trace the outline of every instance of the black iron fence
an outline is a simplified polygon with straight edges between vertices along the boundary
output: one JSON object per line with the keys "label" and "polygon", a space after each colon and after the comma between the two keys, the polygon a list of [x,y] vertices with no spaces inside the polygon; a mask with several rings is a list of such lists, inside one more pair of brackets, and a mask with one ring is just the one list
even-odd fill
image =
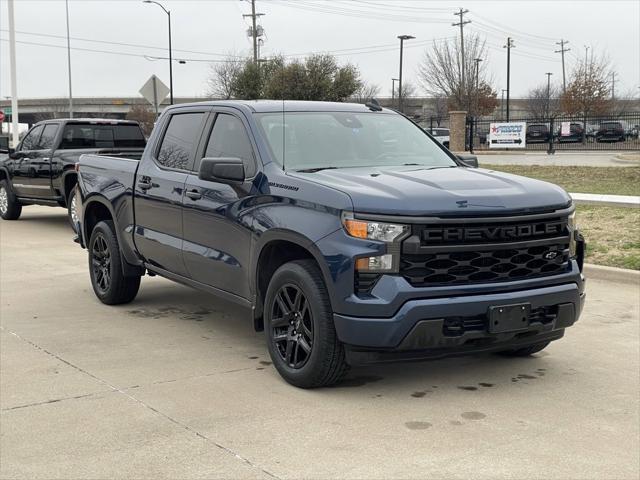
{"label": "black iron fence", "polygon": [[[640,150],[640,112],[634,112],[607,116],[569,116],[559,115],[545,119],[535,118],[510,118],[510,122],[526,122],[526,131],[522,147],[513,150],[523,150],[545,151],[552,154],[556,151],[589,150]],[[506,123],[503,119],[467,118],[466,139],[467,150],[476,151],[494,149],[504,149],[508,147],[494,143],[492,148],[490,141],[491,123]]]}

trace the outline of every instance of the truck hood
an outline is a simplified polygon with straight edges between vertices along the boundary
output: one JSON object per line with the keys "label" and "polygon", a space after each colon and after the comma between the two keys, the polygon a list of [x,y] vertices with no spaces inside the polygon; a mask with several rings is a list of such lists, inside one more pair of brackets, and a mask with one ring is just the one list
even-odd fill
{"label": "truck hood", "polygon": [[459,168],[436,168],[404,166],[400,167],[327,169],[313,173],[289,172],[292,176],[324,185],[342,191],[351,197],[355,212],[403,215],[473,215],[483,213],[498,215],[506,213],[529,212],[566,207],[571,200],[569,196],[562,188],[549,183],[528,178],[485,169]]}

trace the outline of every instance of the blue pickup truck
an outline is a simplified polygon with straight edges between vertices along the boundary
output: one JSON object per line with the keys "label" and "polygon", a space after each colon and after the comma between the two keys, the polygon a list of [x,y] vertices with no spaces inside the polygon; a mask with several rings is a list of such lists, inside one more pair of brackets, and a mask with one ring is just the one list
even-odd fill
{"label": "blue pickup truck", "polygon": [[476,158],[454,155],[410,120],[379,105],[288,101],[216,101],[168,107],[159,118],[141,160],[92,155],[82,155],[78,168],[78,242],[87,249],[92,290],[105,304],[122,304],[135,299],[143,274],[158,275],[223,297],[250,308],[256,331],[264,330],[273,365],[287,382],[306,389],[339,382],[350,365],[490,352],[513,356],[532,355],[556,340],[579,318],[585,299],[583,274],[584,241],[576,227],[574,206],[567,192],[549,183],[478,168]]}

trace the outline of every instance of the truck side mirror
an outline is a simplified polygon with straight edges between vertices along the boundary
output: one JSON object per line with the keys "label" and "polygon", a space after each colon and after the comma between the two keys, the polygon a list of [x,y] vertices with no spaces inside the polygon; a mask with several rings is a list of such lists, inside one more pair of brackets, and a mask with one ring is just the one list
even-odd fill
{"label": "truck side mirror", "polygon": [[460,154],[461,155],[457,155],[458,160],[465,166],[471,168],[478,168],[479,166],[478,160],[476,155]]}
{"label": "truck side mirror", "polygon": [[200,180],[224,183],[244,182],[245,178],[244,164],[242,160],[238,158],[203,158],[201,161],[198,176]]}

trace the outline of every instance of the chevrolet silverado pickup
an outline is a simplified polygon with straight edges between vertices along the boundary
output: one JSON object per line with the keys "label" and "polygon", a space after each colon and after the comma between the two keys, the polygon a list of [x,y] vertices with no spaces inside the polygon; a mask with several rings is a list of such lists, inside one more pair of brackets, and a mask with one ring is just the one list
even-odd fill
{"label": "chevrolet silverado pickup", "polygon": [[82,154],[91,153],[102,153],[114,156],[123,155],[129,158],[140,158],[146,142],[142,130],[137,122],[105,119],[52,119],[35,124],[25,136],[15,150],[11,150],[5,155],[0,155],[0,216],[5,220],[16,220],[20,217],[23,205],[40,205],[59,206],[67,209],[70,225],[75,228],[77,218],[74,192],[77,181],[75,165]]}
{"label": "chevrolet silverado pickup", "polygon": [[558,338],[579,318],[585,298],[583,274],[584,241],[576,227],[574,205],[565,190],[545,182],[479,168],[475,158],[454,155],[409,119],[376,103],[362,105],[339,103],[283,101],[216,101],[168,107],[159,118],[140,161],[85,154],[79,159],[78,242],[87,249],[90,278],[96,296],[105,304],[121,304],[135,299],[143,274],[156,275],[212,293],[250,308],[256,331],[264,330],[268,350],[278,372],[292,385],[307,388],[330,385],[341,379],[350,365],[493,352],[511,356],[533,355]]}

